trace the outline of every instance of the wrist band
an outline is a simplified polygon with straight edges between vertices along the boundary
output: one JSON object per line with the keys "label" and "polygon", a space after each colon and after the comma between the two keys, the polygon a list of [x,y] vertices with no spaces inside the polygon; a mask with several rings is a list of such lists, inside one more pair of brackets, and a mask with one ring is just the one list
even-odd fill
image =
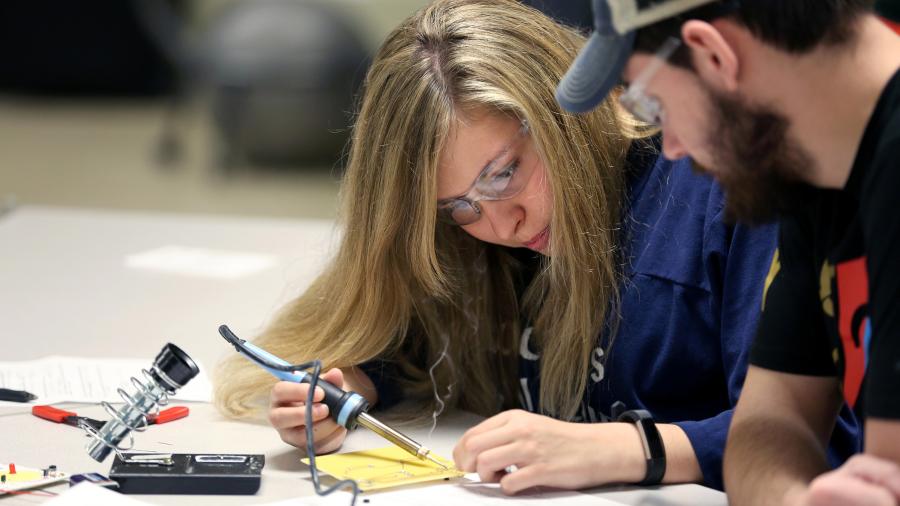
{"label": "wrist band", "polygon": [[638,430],[646,458],[647,470],[644,479],[636,484],[642,486],[658,485],[662,480],[666,470],[666,460],[665,449],[659,432],[650,413],[645,410],[630,410],[623,413],[618,417],[618,421],[634,423]]}

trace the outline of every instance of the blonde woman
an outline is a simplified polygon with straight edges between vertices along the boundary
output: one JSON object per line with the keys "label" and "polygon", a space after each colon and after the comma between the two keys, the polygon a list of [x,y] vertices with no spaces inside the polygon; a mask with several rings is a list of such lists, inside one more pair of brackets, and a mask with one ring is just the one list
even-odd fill
{"label": "blonde woman", "polygon": [[[285,307],[256,343],[295,363],[318,356],[330,369],[323,378],[364,395],[378,409],[403,403],[417,416],[430,416],[438,403],[491,417],[465,434],[453,453],[458,467],[499,483],[509,494],[537,485],[578,488],[613,482],[639,483],[646,478],[648,465],[635,424],[610,422],[617,407],[648,410],[654,417],[666,451],[665,482],[701,482],[721,488],[721,458],[729,420],[746,368],[746,354],[757,316],[766,271],[773,252],[775,230],[729,227],[722,222],[722,194],[709,179],[692,173],[688,161],[670,162],[658,157],[656,138],[642,138],[640,126],[610,102],[583,117],[564,113],[554,101],[554,88],[582,45],[582,37],[527,6],[504,0],[441,0],[413,15],[388,36],[368,72],[342,188],[341,244],[329,266],[303,294]],[[303,448],[305,385],[274,382],[256,367],[239,359],[226,362],[218,378],[217,403],[230,416],[247,416],[260,409],[260,400],[269,391],[268,419],[286,442]],[[328,418],[327,405],[314,405],[315,448],[322,453],[338,449],[347,433]]]}

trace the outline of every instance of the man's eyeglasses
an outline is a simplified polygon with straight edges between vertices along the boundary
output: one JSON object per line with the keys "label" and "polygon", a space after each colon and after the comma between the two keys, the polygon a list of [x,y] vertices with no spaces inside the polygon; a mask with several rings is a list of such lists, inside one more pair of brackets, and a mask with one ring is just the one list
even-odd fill
{"label": "man's eyeglasses", "polygon": [[445,223],[462,226],[474,223],[481,218],[481,210],[477,202],[509,199],[521,192],[528,182],[533,171],[534,163],[525,164],[521,163],[523,146],[528,137],[529,131],[528,125],[524,120],[521,127],[510,142],[499,155],[488,163],[465,193],[458,197],[438,200],[438,218]]}
{"label": "man's eyeglasses", "polygon": [[680,39],[673,37],[669,37],[656,53],[654,57],[631,83],[619,98],[621,105],[639,120],[652,125],[661,126],[663,118],[664,111],[658,99],[646,95],[645,91],[648,84],[661,67],[681,45]]}

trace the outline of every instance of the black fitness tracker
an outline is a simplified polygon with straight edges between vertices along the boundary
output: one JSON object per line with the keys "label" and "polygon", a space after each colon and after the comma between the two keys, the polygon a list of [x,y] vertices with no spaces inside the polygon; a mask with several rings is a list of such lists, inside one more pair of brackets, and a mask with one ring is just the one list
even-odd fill
{"label": "black fitness tracker", "polygon": [[650,413],[645,410],[628,410],[617,417],[618,421],[634,423],[640,436],[646,458],[647,468],[645,478],[636,485],[644,486],[657,485],[662,481],[666,470],[666,460],[665,449],[659,432]]}

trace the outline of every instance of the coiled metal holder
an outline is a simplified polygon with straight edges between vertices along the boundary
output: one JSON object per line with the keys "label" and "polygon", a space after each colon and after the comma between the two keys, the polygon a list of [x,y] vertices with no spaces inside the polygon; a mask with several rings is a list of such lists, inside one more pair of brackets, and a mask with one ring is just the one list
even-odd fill
{"label": "coiled metal holder", "polygon": [[[199,368],[185,352],[171,343],[167,343],[156,357],[151,368],[142,370],[143,381],[132,376],[131,382],[136,390],[130,394],[120,387],[117,391],[125,403],[119,410],[106,401],[101,404],[112,418],[97,431],[86,425],[81,426],[92,437],[86,448],[91,457],[100,463],[112,452],[119,454],[132,448],[134,441],[132,431],[141,432],[148,426],[148,417],[157,414],[162,406],[166,406],[169,397],[199,373]],[[126,437],[130,438],[129,448],[123,448],[120,444]]]}

